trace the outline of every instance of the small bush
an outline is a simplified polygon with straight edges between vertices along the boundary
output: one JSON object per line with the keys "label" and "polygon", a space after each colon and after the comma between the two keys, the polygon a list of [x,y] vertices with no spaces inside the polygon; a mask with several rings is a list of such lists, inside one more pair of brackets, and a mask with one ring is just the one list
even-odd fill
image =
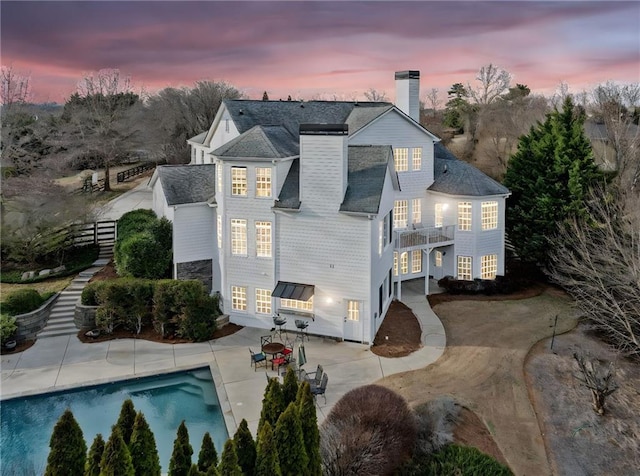
{"label": "small bush", "polygon": [[335,405],[323,423],[320,430],[320,449],[322,457],[323,474],[335,475],[340,474],[392,474],[397,468],[411,457],[416,440],[416,421],[406,402],[401,396],[386,388],[376,385],[368,385],[354,389],[343,396]]}
{"label": "small bush", "polygon": [[31,312],[37,309],[47,300],[50,295],[46,296],[40,295],[37,290],[28,288],[15,291],[8,295],[2,305],[2,312],[12,316]]}
{"label": "small bush", "polygon": [[98,300],[97,295],[101,287],[107,286],[109,281],[95,281],[88,284],[83,288],[81,295],[81,304],[87,306],[98,306]]}
{"label": "small bush", "polygon": [[158,279],[170,277],[170,273],[172,261],[171,246],[165,248],[150,231],[144,231],[132,235],[120,243],[120,259],[118,262],[118,273],[123,276],[131,276],[139,278],[154,279]]}
{"label": "small bush", "polygon": [[438,285],[452,294],[483,294],[487,295],[502,294],[509,294],[515,291],[512,281],[502,276],[498,276],[493,280],[483,280],[477,278],[473,280],[460,280],[456,279],[451,276],[446,276],[438,281]]}
{"label": "small bush", "polygon": [[402,466],[395,474],[403,476],[512,476],[510,469],[489,456],[475,448],[451,444],[431,455],[421,454]]}
{"label": "small bush", "polygon": [[13,337],[17,329],[16,320],[14,317],[11,317],[6,314],[0,314],[0,341],[2,345]]}
{"label": "small bush", "polygon": [[124,278],[102,282],[93,292],[93,297],[97,302],[99,307],[96,312],[96,325],[106,333],[111,333],[117,327],[121,325],[134,332],[139,333],[144,326],[150,321],[153,298],[153,284],[149,281]]}
{"label": "small bush", "polygon": [[421,404],[414,408],[414,413],[416,417],[417,427],[417,439],[414,454],[424,453],[429,454],[436,452],[448,444],[453,443],[453,428],[457,420],[460,410],[460,408],[452,398],[448,397],[441,397]]}
{"label": "small bush", "polygon": [[118,220],[117,231],[117,238],[114,247],[114,260],[118,265],[123,258],[121,248],[124,241],[134,234],[147,230],[152,223],[157,220],[155,213],[151,210],[145,209],[138,209],[126,213]]}

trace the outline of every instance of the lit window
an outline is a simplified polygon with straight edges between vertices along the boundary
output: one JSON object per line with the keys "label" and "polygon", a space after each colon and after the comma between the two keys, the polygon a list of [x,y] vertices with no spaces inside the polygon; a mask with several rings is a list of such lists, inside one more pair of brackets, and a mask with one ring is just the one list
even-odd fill
{"label": "lit window", "polygon": [[271,168],[256,168],[256,197],[272,197],[271,184]]}
{"label": "lit window", "polygon": [[394,265],[393,263],[394,276],[398,276],[398,252],[394,252]]}
{"label": "lit window", "polygon": [[247,307],[246,292],[246,287],[236,286],[232,286],[232,309],[238,311],[246,311]]}
{"label": "lit window", "polygon": [[348,300],[347,303],[347,320],[356,322],[360,320],[360,301]]}
{"label": "lit window", "polygon": [[256,289],[256,312],[262,314],[271,314],[272,310],[271,309],[271,291],[266,289]]}
{"label": "lit window", "polygon": [[294,309],[296,310],[312,312],[313,310],[313,295],[308,301],[304,301],[289,299],[280,299],[280,304],[282,308]]}
{"label": "lit window", "polygon": [[396,200],[394,204],[393,217],[394,224],[393,225],[394,229],[401,229],[407,227],[408,219],[408,200]]}
{"label": "lit window", "polygon": [[471,202],[458,202],[458,230],[463,231],[471,231],[471,220],[472,206]]}
{"label": "lit window", "polygon": [[494,255],[486,255],[481,257],[481,279],[495,279],[497,274],[497,255],[493,254]]}
{"label": "lit window", "polygon": [[223,179],[223,168],[222,164],[217,164],[216,168],[217,178],[217,183],[218,193],[222,193]]}
{"label": "lit window", "polygon": [[394,151],[394,163],[396,172],[403,172],[408,171],[408,148],[395,148]]}
{"label": "lit window", "polygon": [[441,251],[436,250],[435,252],[434,259],[436,268],[437,267],[442,267],[442,265],[443,255]]}
{"label": "lit window", "polygon": [[222,216],[218,214],[217,217],[217,240],[218,248],[222,248]]}
{"label": "lit window", "polygon": [[435,210],[434,225],[436,228],[440,228],[443,226],[444,212],[444,204],[440,203],[436,203],[435,206]]}
{"label": "lit window", "polygon": [[256,253],[258,257],[272,257],[272,247],[271,226],[271,222],[267,221],[257,221],[256,224]]}
{"label": "lit window", "polygon": [[422,166],[422,149],[421,147],[417,147],[412,149],[412,169],[413,171],[417,171],[421,170]]}
{"label": "lit window", "polygon": [[237,196],[247,196],[247,171],[246,167],[231,167],[232,189],[232,195]]}
{"label": "lit window", "polygon": [[403,252],[400,256],[400,263],[401,273],[403,274],[407,274],[409,270],[408,262],[409,260],[408,252]]}
{"label": "lit window", "polygon": [[417,224],[421,223],[422,219],[421,206],[421,199],[417,198],[412,200],[412,223]]}
{"label": "lit window", "polygon": [[420,250],[414,250],[410,253],[412,253],[411,257],[412,273],[421,273],[422,269],[422,251]]}
{"label": "lit window", "polygon": [[496,229],[498,225],[498,201],[490,201],[488,202],[482,202],[481,206],[481,210],[482,230],[487,230]]}
{"label": "lit window", "polygon": [[467,256],[458,256],[458,273],[457,280],[472,280],[472,258]]}
{"label": "lit window", "polygon": [[231,229],[232,251],[232,255],[247,255],[247,221],[243,219],[231,219]]}

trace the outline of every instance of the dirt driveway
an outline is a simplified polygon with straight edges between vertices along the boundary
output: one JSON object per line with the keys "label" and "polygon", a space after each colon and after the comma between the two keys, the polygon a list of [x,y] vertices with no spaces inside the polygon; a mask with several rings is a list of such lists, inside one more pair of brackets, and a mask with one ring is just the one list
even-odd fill
{"label": "dirt driveway", "polygon": [[433,309],[443,322],[447,337],[447,346],[443,356],[434,364],[424,369],[390,376],[379,382],[403,395],[412,406],[441,395],[450,395],[477,414],[485,423],[509,465],[516,475],[538,476],[552,474],[536,416],[531,404],[523,369],[528,352],[536,342],[552,335],[555,318],[558,314],[557,333],[565,332],[576,326],[568,298],[558,292],[550,289],[533,298],[507,301],[485,301],[463,300],[437,304]]}

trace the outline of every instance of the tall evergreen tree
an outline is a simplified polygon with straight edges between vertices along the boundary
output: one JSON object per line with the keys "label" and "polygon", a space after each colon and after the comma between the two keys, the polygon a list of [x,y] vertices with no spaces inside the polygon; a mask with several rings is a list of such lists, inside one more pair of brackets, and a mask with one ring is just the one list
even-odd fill
{"label": "tall evergreen tree", "polygon": [[194,463],[191,466],[188,473],[188,476],[205,476],[203,475],[206,474],[199,470],[198,465]]}
{"label": "tall evergreen tree", "polygon": [[267,421],[274,427],[280,415],[286,407],[284,401],[284,397],[282,387],[278,379],[272,378],[274,379],[269,379],[262,402],[262,407],[261,414],[258,426],[258,434],[265,421]]}
{"label": "tall evergreen tree", "polygon": [[255,476],[282,476],[279,463],[278,452],[271,424],[266,420],[258,434]]}
{"label": "tall evergreen tree", "polygon": [[129,398],[124,401],[122,405],[121,409],[116,425],[119,429],[125,444],[129,445],[130,443],[131,437],[133,430],[134,423],[136,418],[136,414],[132,400]]}
{"label": "tall evergreen tree", "polygon": [[221,476],[242,476],[243,472],[239,464],[234,441],[233,439],[228,439],[225,445],[222,453],[218,471]]}
{"label": "tall evergreen tree", "polygon": [[245,476],[251,476],[255,473],[256,453],[256,443],[253,438],[251,432],[245,419],[242,420],[234,436],[234,441],[239,464]]}
{"label": "tall evergreen tree", "polygon": [[558,226],[571,216],[584,214],[586,195],[590,187],[602,178],[594,162],[590,145],[583,132],[585,114],[580,108],[575,108],[570,96],[563,103],[563,109],[548,114],[544,122],[532,128],[529,134],[521,139],[517,151],[509,161],[504,181],[512,194],[507,203],[506,218],[506,231],[521,260],[543,266],[547,264],[549,249],[549,239],[556,231]]}
{"label": "tall evergreen tree", "polygon": [[86,460],[84,476],[99,476],[100,472],[100,462],[104,451],[105,445],[102,435],[99,432],[94,439],[94,440],[89,451],[89,454]]}
{"label": "tall evergreen tree", "polygon": [[112,432],[105,446],[100,465],[100,476],[134,476],[135,473],[130,452],[121,434],[120,428],[115,424],[112,428]]}
{"label": "tall evergreen tree", "polygon": [[198,469],[203,472],[205,472],[212,466],[217,467],[218,461],[218,457],[216,449],[209,432],[206,432],[203,437],[200,451],[198,457]]}
{"label": "tall evergreen tree", "polygon": [[189,437],[187,428],[183,419],[177,431],[177,436],[174,442],[173,452],[170,460],[169,471],[169,476],[187,476],[188,473],[191,467],[191,458],[193,451],[192,447],[189,442]]}
{"label": "tall evergreen tree", "polygon": [[161,470],[158,452],[154,435],[149,426],[142,412],[138,412],[135,419],[129,447],[132,458],[136,476],[160,476]]}
{"label": "tall evergreen tree", "polygon": [[321,476],[322,472],[320,451],[319,447],[320,443],[320,435],[317,421],[316,406],[308,383],[304,382],[299,388],[297,395],[296,402],[298,408],[304,443],[304,445],[309,461],[306,474],[310,476]]}
{"label": "tall evergreen tree", "polygon": [[293,401],[281,415],[278,420],[275,428],[274,437],[278,454],[281,472],[283,476],[297,476],[302,468],[306,468],[309,460],[305,447],[300,419],[297,405]]}
{"label": "tall evergreen tree", "polygon": [[48,456],[47,465],[45,472],[45,476],[81,475],[84,471],[87,449],[83,434],[81,429],[74,417],[70,409],[66,409],[54,427],[50,442],[50,452]]}
{"label": "tall evergreen tree", "polygon": [[293,368],[289,366],[286,372],[284,377],[282,386],[283,390],[284,401],[285,407],[289,405],[292,402],[296,400],[299,385],[296,373]]}

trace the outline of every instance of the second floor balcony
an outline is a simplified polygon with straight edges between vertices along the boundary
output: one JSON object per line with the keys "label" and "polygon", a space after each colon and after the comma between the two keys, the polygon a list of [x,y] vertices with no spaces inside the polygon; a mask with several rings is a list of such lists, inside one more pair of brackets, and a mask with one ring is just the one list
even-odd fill
{"label": "second floor balcony", "polygon": [[455,235],[455,231],[456,225],[447,225],[440,227],[428,227],[395,231],[395,250],[409,251],[407,250],[438,246],[445,246],[453,243]]}

